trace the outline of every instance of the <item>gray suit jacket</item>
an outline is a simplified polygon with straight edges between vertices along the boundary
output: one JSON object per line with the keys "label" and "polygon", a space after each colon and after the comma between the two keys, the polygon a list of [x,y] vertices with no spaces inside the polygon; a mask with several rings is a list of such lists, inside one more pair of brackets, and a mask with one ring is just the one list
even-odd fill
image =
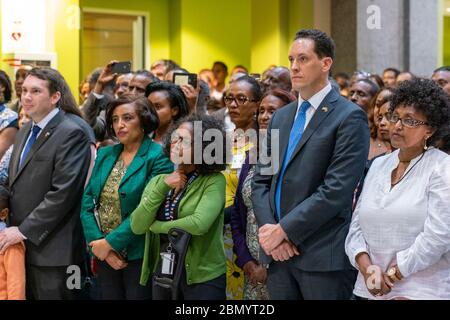
{"label": "gray suit jacket", "polygon": [[[338,92],[332,90],[323,101],[305,130],[301,140],[297,146],[285,172],[282,184],[281,211],[282,211],[280,224],[290,239],[299,249],[301,255],[293,258],[294,264],[303,271],[320,272],[336,271],[352,269],[344,250],[345,239],[348,232],[351,219],[352,196],[363,173],[369,150],[369,133],[367,117],[361,108],[340,96]],[[256,217],[259,225],[276,224],[275,211],[275,198],[276,184],[282,165],[298,104],[295,102],[284,107],[273,115],[268,132],[268,148],[273,155],[275,146],[270,144],[271,129],[280,129],[279,158],[280,168],[275,175],[262,175],[260,170],[266,166],[258,163],[252,186],[252,200]],[[264,263],[270,263],[272,258],[262,254]]]}
{"label": "gray suit jacket", "polygon": [[26,255],[27,263],[39,266],[64,266],[81,263],[84,253],[84,240],[82,234],[80,215],[81,200],[91,155],[92,133],[86,130],[87,125],[74,120],[72,115],[67,115],[64,111],[60,111],[48,124],[42,131],[26,158],[23,166],[19,169],[19,159],[31,129],[32,123],[28,123],[17,133],[9,169],[10,207],[10,224],[19,228],[26,238]]}

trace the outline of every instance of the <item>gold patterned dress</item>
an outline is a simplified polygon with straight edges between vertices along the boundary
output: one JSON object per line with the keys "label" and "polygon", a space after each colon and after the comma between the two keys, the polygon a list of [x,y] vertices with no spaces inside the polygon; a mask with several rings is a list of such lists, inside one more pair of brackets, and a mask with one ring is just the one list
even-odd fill
{"label": "gold patterned dress", "polygon": [[[259,261],[260,248],[258,236],[259,232],[259,228],[253,208],[252,199],[251,201],[252,191],[251,184],[255,172],[255,168],[253,165],[248,173],[248,174],[242,185],[242,197],[244,204],[247,208],[247,218],[246,241],[247,246],[253,259]],[[244,289],[244,300],[269,300],[267,285],[263,284],[252,285],[245,276]]]}
{"label": "gold patterned dress", "polygon": [[119,159],[116,163],[109,176],[101,193],[99,201],[99,218],[102,231],[106,234],[108,234],[118,227],[122,222],[120,200],[118,191],[120,183],[126,172],[126,168],[122,159]]}

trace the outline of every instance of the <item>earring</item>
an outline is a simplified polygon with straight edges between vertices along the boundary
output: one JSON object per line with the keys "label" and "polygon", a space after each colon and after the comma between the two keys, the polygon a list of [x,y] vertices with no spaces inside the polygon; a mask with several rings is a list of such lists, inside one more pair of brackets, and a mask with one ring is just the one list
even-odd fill
{"label": "earring", "polygon": [[428,149],[427,142],[428,138],[425,138],[424,150],[427,151]]}

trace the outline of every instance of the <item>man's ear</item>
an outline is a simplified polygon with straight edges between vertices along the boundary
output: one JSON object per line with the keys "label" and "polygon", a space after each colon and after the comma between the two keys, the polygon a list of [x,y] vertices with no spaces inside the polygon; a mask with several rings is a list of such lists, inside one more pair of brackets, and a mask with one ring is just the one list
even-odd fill
{"label": "man's ear", "polygon": [[57,105],[61,98],[61,93],[58,91],[54,93],[51,97],[51,101],[52,105]]}
{"label": "man's ear", "polygon": [[330,57],[326,57],[322,59],[323,66],[323,70],[324,72],[328,72],[330,71],[333,64],[333,59]]}

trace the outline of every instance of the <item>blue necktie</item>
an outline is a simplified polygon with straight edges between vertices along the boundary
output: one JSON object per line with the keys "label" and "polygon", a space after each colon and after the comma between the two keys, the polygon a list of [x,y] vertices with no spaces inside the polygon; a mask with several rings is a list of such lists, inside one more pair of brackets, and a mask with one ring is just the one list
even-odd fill
{"label": "blue necktie", "polygon": [[25,147],[21,158],[19,168],[21,168],[23,164],[23,163],[32,147],[36,140],[38,135],[41,130],[41,128],[36,125],[34,125],[32,129],[32,134]]}
{"label": "blue necktie", "polygon": [[312,106],[308,101],[305,101],[301,104],[299,112],[295,120],[290,133],[289,142],[283,162],[281,170],[276,186],[275,203],[276,209],[277,221],[280,221],[281,215],[281,208],[280,210],[281,202],[282,182],[284,177],[285,171],[294,152],[296,148],[302,137],[305,128],[306,118],[306,114],[307,110]]}

